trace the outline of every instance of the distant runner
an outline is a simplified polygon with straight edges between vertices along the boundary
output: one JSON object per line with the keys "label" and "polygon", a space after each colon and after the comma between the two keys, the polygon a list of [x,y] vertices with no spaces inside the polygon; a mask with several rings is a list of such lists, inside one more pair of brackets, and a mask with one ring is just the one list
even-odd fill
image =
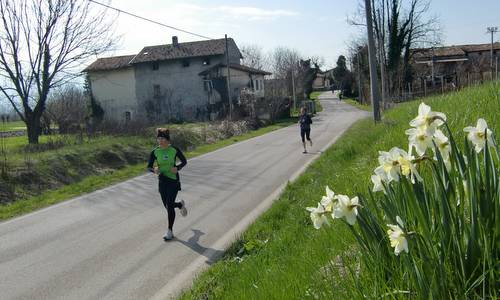
{"label": "distant runner", "polygon": [[304,150],[303,153],[307,153],[305,138],[305,136],[310,143],[311,148],[313,144],[311,139],[310,138],[310,133],[311,129],[310,125],[312,124],[312,120],[309,114],[307,114],[307,109],[306,107],[302,107],[300,113],[301,111],[300,117],[299,115],[300,132],[301,137]]}
{"label": "distant runner", "polygon": [[[168,229],[163,238],[166,241],[173,239],[173,226],[175,219],[175,208],[179,208],[182,216],[187,216],[187,210],[183,199],[179,202],[175,202],[178,191],[181,190],[180,180],[178,171],[180,171],[187,163],[186,159],[182,152],[177,148],[171,145],[169,130],[165,128],[157,128],[157,139],[159,146],[157,147],[151,152],[147,168],[151,172],[158,174],[159,182],[159,191],[164,205],[168,213]],[[180,164],[176,165],[178,157]],[[155,160],[156,162],[156,166],[154,166]]]}

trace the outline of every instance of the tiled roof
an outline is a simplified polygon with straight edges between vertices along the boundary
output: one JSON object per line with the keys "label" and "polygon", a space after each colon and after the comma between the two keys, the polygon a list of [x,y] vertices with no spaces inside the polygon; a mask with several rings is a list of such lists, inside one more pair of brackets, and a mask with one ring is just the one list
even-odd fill
{"label": "tiled roof", "polygon": [[[491,49],[491,43],[487,43],[489,44],[483,44],[469,45],[465,45],[461,46],[464,51],[469,52],[486,51],[490,51]],[[496,50],[500,50],[500,42],[495,42],[497,43],[493,43],[493,49]]]}
{"label": "tiled roof", "polygon": [[[254,74],[271,75],[272,73],[247,66],[235,64],[229,64],[230,68],[233,69],[238,70],[252,74]],[[199,75],[203,75],[207,74],[212,70],[219,68],[224,68],[227,66],[224,64],[220,63],[210,68],[199,73]]]}
{"label": "tiled roof", "polygon": [[[491,43],[487,44],[483,44],[463,45],[451,46],[430,48],[418,49],[413,49],[414,56],[415,60],[429,58],[432,56],[437,57],[455,57],[460,56],[464,57],[467,53],[471,52],[490,51],[491,47]],[[498,42],[493,44],[493,50],[500,50],[500,43]]]}
{"label": "tiled roof", "polygon": [[[201,57],[206,56],[221,55],[225,54],[225,39],[216,39],[212,40],[180,43],[175,46],[171,44],[145,47],[141,50],[131,62],[132,64],[137,63],[185,58],[194,57]],[[229,45],[238,49],[235,42],[232,38],[228,38]],[[241,54],[238,50],[240,56],[241,58]]]}
{"label": "tiled roof", "polygon": [[117,56],[113,57],[101,58],[98,59],[86,68],[85,67],[84,71],[98,71],[118,69],[127,67],[131,66],[130,61],[136,56],[134,55],[127,55],[125,56]]}

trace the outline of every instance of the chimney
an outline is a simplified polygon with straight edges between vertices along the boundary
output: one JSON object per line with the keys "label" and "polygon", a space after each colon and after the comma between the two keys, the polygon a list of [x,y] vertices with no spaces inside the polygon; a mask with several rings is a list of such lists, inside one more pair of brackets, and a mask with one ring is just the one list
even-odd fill
{"label": "chimney", "polygon": [[178,37],[176,36],[172,36],[172,45],[175,46],[173,47],[178,46]]}

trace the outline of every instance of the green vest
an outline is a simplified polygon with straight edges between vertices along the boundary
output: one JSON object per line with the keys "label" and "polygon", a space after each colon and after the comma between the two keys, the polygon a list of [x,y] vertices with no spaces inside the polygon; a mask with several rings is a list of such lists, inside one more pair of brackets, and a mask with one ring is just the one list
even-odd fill
{"label": "green vest", "polygon": [[173,146],[169,146],[163,149],[159,147],[154,150],[154,152],[159,169],[160,173],[169,178],[176,180],[177,176],[175,173],[171,172],[171,168],[175,167],[176,163],[176,157],[177,151]]}

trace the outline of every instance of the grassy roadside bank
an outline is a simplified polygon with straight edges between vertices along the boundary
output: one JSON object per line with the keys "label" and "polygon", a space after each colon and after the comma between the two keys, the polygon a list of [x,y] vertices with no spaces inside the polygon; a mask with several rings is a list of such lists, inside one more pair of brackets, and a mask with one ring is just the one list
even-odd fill
{"label": "grassy roadside bank", "polygon": [[[144,155],[140,155],[134,159],[137,163],[129,164],[125,164],[117,169],[103,169],[101,174],[86,176],[76,183],[67,184],[60,188],[44,191],[40,195],[34,196],[8,204],[0,205],[0,221],[31,212],[38,209],[102,188],[134,177],[144,173],[147,155],[154,145],[154,141],[149,137],[134,142],[143,143],[139,152],[144,152]],[[232,144],[258,136],[296,123],[295,119],[280,120],[275,124],[258,129],[241,135],[235,136],[209,144],[199,145],[192,150],[184,152],[189,159],[227,146]],[[122,146],[124,148],[131,147],[131,138],[118,138],[113,141],[100,140],[95,142],[111,150],[102,158],[116,159],[116,156],[105,156],[111,153],[116,155],[116,148]],[[63,155],[59,150],[59,153],[49,154],[61,159],[73,159],[75,154],[82,150],[80,146],[76,145],[71,149],[66,149]],[[87,152],[96,151],[94,145]]]}
{"label": "grassy roadside bank", "polygon": [[493,132],[500,133],[500,86],[496,84],[487,84],[476,88],[470,88],[454,93],[403,104],[385,114],[383,122],[375,124],[369,118],[356,123],[301,176],[293,183],[289,184],[281,196],[228,250],[221,260],[199,276],[192,288],[183,295],[181,299],[352,299],[354,289],[365,290],[367,295],[372,295],[370,280],[365,280],[361,286],[356,286],[349,276],[350,270],[363,276],[362,268],[359,264],[359,256],[364,254],[358,252],[349,228],[343,223],[337,221],[330,227],[324,227],[319,230],[313,229],[306,207],[314,205],[322,198],[326,184],[338,193],[353,195],[359,192],[366,194],[371,188],[370,176],[377,163],[378,151],[387,151],[394,146],[406,149],[408,141],[404,131],[418,110],[418,105],[423,101],[435,110],[446,114],[456,140],[464,140],[463,127],[474,126],[477,118],[484,118]]}
{"label": "grassy roadside bank", "polygon": [[20,121],[5,122],[1,122],[0,120],[0,132],[18,130],[26,130],[26,126],[24,122]]}
{"label": "grassy roadside bank", "polygon": [[370,105],[367,105],[361,104],[355,100],[350,98],[346,98],[342,100],[342,101],[363,110],[368,111],[372,111],[372,109]]}

